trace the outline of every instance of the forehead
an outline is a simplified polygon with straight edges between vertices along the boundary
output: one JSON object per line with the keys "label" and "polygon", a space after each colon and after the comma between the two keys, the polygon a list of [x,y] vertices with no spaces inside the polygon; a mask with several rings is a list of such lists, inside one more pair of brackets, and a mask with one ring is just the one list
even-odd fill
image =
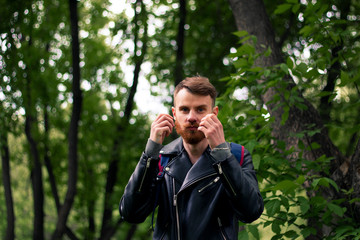
{"label": "forehead", "polygon": [[212,99],[210,96],[210,95],[205,96],[193,94],[186,89],[182,89],[175,95],[174,100],[174,104],[176,107],[185,106],[192,106],[209,105],[211,108],[212,103]]}

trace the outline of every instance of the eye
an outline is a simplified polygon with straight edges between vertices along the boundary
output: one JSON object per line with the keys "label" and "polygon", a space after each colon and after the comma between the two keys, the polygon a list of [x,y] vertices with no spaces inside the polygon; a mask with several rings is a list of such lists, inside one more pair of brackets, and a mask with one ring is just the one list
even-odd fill
{"label": "eye", "polygon": [[207,109],[206,106],[199,106],[198,108],[197,106],[197,111],[198,113],[202,113],[206,112]]}
{"label": "eye", "polygon": [[190,110],[186,107],[180,107],[180,111],[183,112],[187,112]]}

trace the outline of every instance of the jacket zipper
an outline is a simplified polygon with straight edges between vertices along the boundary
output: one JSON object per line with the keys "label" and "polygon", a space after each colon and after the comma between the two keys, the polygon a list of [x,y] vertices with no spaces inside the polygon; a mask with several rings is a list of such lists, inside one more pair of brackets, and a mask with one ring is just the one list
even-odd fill
{"label": "jacket zipper", "polygon": [[216,164],[218,165],[219,174],[223,175],[232,192],[234,195],[235,196],[237,195],[235,191],[228,178],[224,173],[221,166],[221,163]]}
{"label": "jacket zipper", "polygon": [[218,216],[217,221],[218,219],[218,223],[220,230],[221,234],[224,240],[226,240],[227,239],[223,231],[222,224],[220,219]]}
{"label": "jacket zipper", "polygon": [[203,191],[207,188],[214,184],[215,183],[220,179],[220,177],[216,177],[215,179],[206,185],[202,188],[198,190],[199,193]]}
{"label": "jacket zipper", "polygon": [[142,188],[145,178],[148,168],[149,169],[151,161],[151,158],[148,158],[146,163],[146,167],[141,181],[140,186],[138,191],[141,192]]}
{"label": "jacket zipper", "polygon": [[[173,205],[175,208],[176,219],[177,229],[177,239],[180,240],[180,226],[179,211],[178,207],[177,200],[178,195],[182,189],[176,194],[175,193],[175,180],[174,178],[172,179],[173,183],[173,189],[174,193],[173,200]],[[216,173],[214,173],[209,175],[208,175],[197,180],[190,184],[191,185],[195,183],[211,176],[216,175]],[[216,182],[219,180],[213,179],[215,180],[211,182],[213,183],[214,181]]]}
{"label": "jacket zipper", "polygon": [[180,224],[179,215],[177,201],[177,194],[175,194],[175,179],[173,179],[173,192],[174,190],[173,204],[175,207],[176,216],[177,232],[177,239],[180,240]]}

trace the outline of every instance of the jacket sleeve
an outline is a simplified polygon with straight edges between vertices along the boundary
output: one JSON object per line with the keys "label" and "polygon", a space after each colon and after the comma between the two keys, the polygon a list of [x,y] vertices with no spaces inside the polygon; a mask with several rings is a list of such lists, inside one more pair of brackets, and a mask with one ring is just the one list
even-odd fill
{"label": "jacket sleeve", "polygon": [[245,149],[244,156],[244,160],[241,166],[233,154],[222,155],[226,159],[213,158],[214,162],[214,166],[220,177],[225,188],[230,201],[235,211],[237,216],[240,221],[249,223],[259,218],[263,212],[264,206],[262,196],[261,196],[251,156],[248,150]]}
{"label": "jacket sleeve", "polygon": [[119,211],[122,218],[126,221],[132,223],[139,223],[143,222],[146,218],[153,210],[155,202],[156,188],[156,177],[158,170],[158,163],[159,159],[154,159],[149,157],[144,153],[143,153],[133,173],[130,178],[123,195],[120,201]]}

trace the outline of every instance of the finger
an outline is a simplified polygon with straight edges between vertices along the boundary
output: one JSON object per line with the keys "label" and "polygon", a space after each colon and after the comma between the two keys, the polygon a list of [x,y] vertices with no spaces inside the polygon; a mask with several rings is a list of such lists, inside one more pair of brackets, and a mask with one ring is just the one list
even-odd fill
{"label": "finger", "polygon": [[161,127],[165,125],[170,125],[168,126],[174,127],[174,123],[172,117],[169,115],[166,116],[162,115],[164,116],[159,116],[152,124],[153,129],[155,126],[155,128],[160,126]]}
{"label": "finger", "polygon": [[173,122],[172,122],[168,120],[163,120],[163,121],[155,123],[153,126],[154,129],[159,128],[168,127],[171,131],[174,126]]}
{"label": "finger", "polygon": [[163,114],[159,115],[157,119],[154,121],[159,123],[162,122],[167,121],[172,125],[174,126],[174,122],[173,117],[168,114]]}
{"label": "finger", "polygon": [[199,125],[205,127],[207,129],[214,128],[216,125],[215,121],[210,117],[209,117],[202,119],[202,120]]}

